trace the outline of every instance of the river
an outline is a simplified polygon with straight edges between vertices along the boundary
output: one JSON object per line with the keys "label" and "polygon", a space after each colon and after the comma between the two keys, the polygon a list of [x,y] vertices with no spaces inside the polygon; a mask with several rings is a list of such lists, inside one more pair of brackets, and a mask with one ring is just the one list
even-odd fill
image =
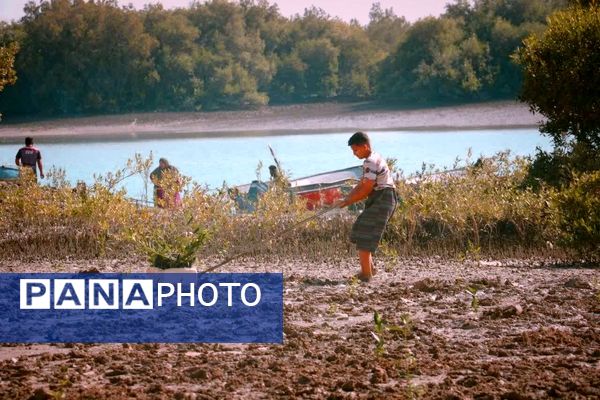
{"label": "river", "polygon": [[[113,171],[125,165],[126,161],[137,153],[147,156],[152,152],[156,165],[160,157],[166,158],[184,174],[211,189],[219,188],[225,181],[230,185],[244,184],[256,178],[257,165],[262,162],[261,179],[268,179],[268,167],[273,161],[267,146],[272,146],[284,169],[294,178],[361,164],[346,145],[351,132],[336,133],[233,137],[149,139],[122,141],[44,143],[40,146],[46,171],[52,166],[65,169],[67,178],[73,184],[79,180],[89,183],[93,182],[93,174]],[[370,132],[373,148],[387,158],[396,158],[398,166],[408,175],[421,169],[422,163],[451,168],[457,157],[464,159],[470,147],[474,158],[483,155],[489,156],[499,151],[510,150],[513,155],[533,155],[537,146],[547,150],[552,148],[550,139],[541,135],[536,128],[521,129],[502,129],[439,131],[378,131]],[[0,165],[12,165],[19,146],[12,144],[1,144],[0,149]],[[143,192],[143,180],[133,176],[123,183],[131,197],[140,198]]]}

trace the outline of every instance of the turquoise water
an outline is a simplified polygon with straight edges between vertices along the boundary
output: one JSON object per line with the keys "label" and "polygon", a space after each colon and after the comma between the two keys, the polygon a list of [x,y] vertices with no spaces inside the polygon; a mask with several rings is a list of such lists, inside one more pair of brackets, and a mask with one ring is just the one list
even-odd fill
{"label": "turquoise water", "polygon": [[[256,169],[260,160],[263,164],[262,179],[268,179],[268,167],[273,161],[267,146],[272,146],[283,166],[293,178],[361,164],[352,154],[346,143],[352,132],[341,133],[225,138],[189,138],[102,142],[43,143],[38,146],[41,150],[46,171],[52,166],[65,168],[69,182],[73,184],[80,180],[91,183],[94,173],[106,173],[124,166],[128,158],[132,158],[136,152],[146,156],[152,151],[157,165],[159,157],[165,157],[183,173],[199,183],[207,185],[211,189],[220,187],[225,181],[230,185],[247,183],[256,178]],[[408,175],[421,169],[423,163],[432,163],[439,167],[452,167],[457,156],[464,160],[470,147],[474,159],[480,155],[492,155],[497,152],[508,149],[515,155],[529,155],[534,153],[537,146],[547,150],[551,148],[551,141],[533,129],[525,129],[418,132],[370,132],[374,149],[387,158],[396,158],[401,169]],[[0,164],[13,166],[16,153],[20,145],[0,145]],[[131,197],[141,197],[143,190],[143,180],[138,177],[133,177],[123,183]]]}

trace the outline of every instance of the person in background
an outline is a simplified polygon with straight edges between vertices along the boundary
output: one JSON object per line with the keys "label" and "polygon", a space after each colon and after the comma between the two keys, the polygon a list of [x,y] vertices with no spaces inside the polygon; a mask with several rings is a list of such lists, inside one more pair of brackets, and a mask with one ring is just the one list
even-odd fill
{"label": "person in background", "polygon": [[156,207],[163,208],[171,208],[179,206],[181,203],[180,190],[181,180],[180,182],[179,172],[177,168],[169,164],[168,160],[164,158],[159,158],[159,166],[151,173],[150,178],[154,185],[154,203]]}
{"label": "person in background", "polygon": [[289,187],[290,183],[287,177],[280,171],[278,167],[274,165],[270,165],[269,167],[270,181],[271,186],[275,185],[282,189],[285,189]]}
{"label": "person in background", "polygon": [[40,150],[34,147],[33,137],[26,137],[25,142],[25,146],[19,149],[16,155],[15,162],[17,166],[23,167],[27,167],[31,168],[37,180],[37,168],[39,168],[41,178],[44,178],[42,159]]}
{"label": "person in background", "polygon": [[270,165],[269,167],[269,171],[271,180],[275,180],[279,178],[279,172],[276,165]]}

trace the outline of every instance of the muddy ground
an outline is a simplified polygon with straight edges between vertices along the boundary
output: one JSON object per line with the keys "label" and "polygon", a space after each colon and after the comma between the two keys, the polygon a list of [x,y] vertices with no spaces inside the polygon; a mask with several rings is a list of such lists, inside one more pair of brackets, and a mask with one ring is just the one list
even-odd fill
{"label": "muddy ground", "polygon": [[84,140],[127,140],[146,138],[249,136],[338,132],[361,130],[443,130],[486,129],[524,127],[536,127],[543,117],[531,113],[526,105],[509,100],[484,103],[424,108],[397,108],[369,102],[355,103],[333,103],[301,104],[281,106],[268,106],[255,110],[243,111],[149,113],[128,114],[88,117],[65,118],[35,121],[4,121],[0,126],[0,143],[22,143],[25,136],[34,136],[37,144],[59,140],[71,141]]}
{"label": "muddy ground", "polygon": [[[332,263],[243,261],[228,267],[226,271],[283,271],[285,279],[285,339],[283,345],[132,344],[0,345],[0,398],[111,398],[203,399],[222,398],[363,398],[386,399],[422,398],[441,399],[491,399],[600,398],[600,271],[597,267],[575,268],[533,261],[455,262],[436,259],[406,259],[378,265],[378,274],[370,284],[360,284],[347,280],[355,271],[354,260]],[[102,272],[144,271],[144,264],[124,261],[33,263],[0,262],[0,271],[75,271],[96,268]],[[387,323],[378,336],[384,343],[377,348],[373,318],[376,309]],[[468,287],[477,288],[475,305]]]}

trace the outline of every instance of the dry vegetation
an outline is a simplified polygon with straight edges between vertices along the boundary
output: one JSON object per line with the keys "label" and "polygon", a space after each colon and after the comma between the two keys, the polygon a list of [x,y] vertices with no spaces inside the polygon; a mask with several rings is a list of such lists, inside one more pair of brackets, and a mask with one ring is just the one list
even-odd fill
{"label": "dry vegetation", "polygon": [[[95,183],[87,188],[72,189],[64,180],[64,171],[51,171],[52,187],[38,186],[33,180],[25,178],[18,183],[0,186],[0,235],[1,257],[5,259],[32,259],[118,257],[140,255],[154,260],[157,255],[173,259],[180,257],[224,257],[247,251],[254,255],[338,259],[354,254],[347,238],[354,218],[351,212],[334,212],[298,226],[293,235],[279,236],[285,229],[310,215],[302,201],[277,187],[262,197],[252,213],[241,213],[225,189],[212,194],[183,176],[175,185],[185,186],[182,206],[175,209],[160,209],[140,206],[128,199],[126,193],[118,188],[120,182],[136,174],[148,178],[153,159],[136,155],[122,170],[95,178]],[[402,201],[384,237],[380,252],[387,257],[417,255],[440,255],[452,258],[509,257],[530,255],[592,260],[599,255],[598,236],[600,173],[577,176],[569,187],[560,190],[539,184],[534,191],[525,184],[530,163],[526,159],[512,158],[505,152],[473,163],[468,159],[459,165],[465,167],[465,175],[447,175],[442,179],[427,179],[433,168],[423,169],[418,185],[400,179],[397,187]]]}

